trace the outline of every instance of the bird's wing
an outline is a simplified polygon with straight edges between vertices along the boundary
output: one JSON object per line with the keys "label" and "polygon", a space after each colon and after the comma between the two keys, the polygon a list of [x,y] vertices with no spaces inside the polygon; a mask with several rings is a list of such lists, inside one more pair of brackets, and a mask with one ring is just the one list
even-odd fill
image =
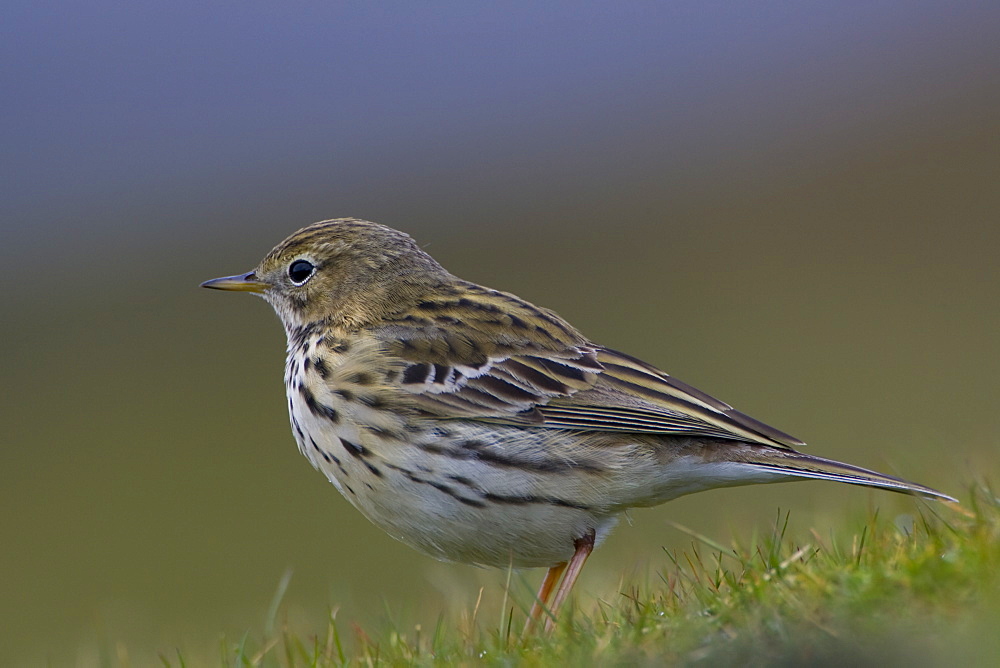
{"label": "bird's wing", "polygon": [[459,327],[400,327],[383,335],[390,342],[391,352],[404,363],[398,380],[420,410],[432,417],[470,419],[515,425],[584,431],[607,431],[688,436],[705,436],[758,443],[789,450],[803,442],[737,411],[722,402],[631,356],[579,340],[546,340],[541,345],[537,337],[500,345],[482,345],[477,336],[464,334]]}
{"label": "bird's wing", "polygon": [[759,443],[786,449],[804,445],[802,441],[738,411],[727,404],[697,389],[638,359],[602,346],[595,351],[595,358],[602,368],[593,387],[569,397],[557,398],[538,408],[544,417],[547,426],[580,429],[707,436]]}

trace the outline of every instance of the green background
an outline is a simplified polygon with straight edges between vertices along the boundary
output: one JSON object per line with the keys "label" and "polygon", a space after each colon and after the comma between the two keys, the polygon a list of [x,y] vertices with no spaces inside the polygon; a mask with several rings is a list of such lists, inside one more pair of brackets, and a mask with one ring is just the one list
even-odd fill
{"label": "green background", "polygon": [[[1000,384],[1000,103],[1000,10],[986,3],[669,3],[508,5],[343,3],[293,7],[251,2],[148,7],[96,2],[58,4],[15,2],[6,7],[0,42],[3,82],[0,369],[0,642],[5,662],[90,663],[118,640],[140,655],[179,646],[195,654],[259,625],[282,572],[294,569],[282,619],[319,632],[328,607],[339,607],[340,619],[368,624],[386,617],[432,629],[440,611],[471,609],[481,585],[496,599],[504,574],[433,562],[371,527],[295,450],[282,398],[283,335],[276,318],[260,300],[197,289],[202,280],[248,270],[279,240],[310,221],[339,216],[365,217],[409,232],[451,272],[553,308],[598,342],[631,353],[809,443],[809,452],[901,475],[960,496],[971,479],[997,476]],[[893,516],[917,511],[906,497],[816,482],[709,492],[634,514],[594,556],[578,588],[579,597],[614,596],[619,578],[668,565],[661,549],[690,543],[669,521],[687,525],[721,542],[769,528],[778,508],[792,510],[792,526],[828,528],[873,506]]]}

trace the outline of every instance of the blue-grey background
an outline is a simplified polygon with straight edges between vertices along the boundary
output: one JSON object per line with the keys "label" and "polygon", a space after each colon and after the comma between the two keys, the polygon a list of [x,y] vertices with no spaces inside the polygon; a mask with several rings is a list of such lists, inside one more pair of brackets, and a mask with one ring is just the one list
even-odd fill
{"label": "blue-grey background", "polygon": [[[282,616],[304,632],[321,629],[328,606],[347,621],[434,625],[439,611],[470,609],[481,584],[498,593],[503,575],[429,561],[371,527],[295,452],[282,399],[283,336],[267,306],[248,297],[197,290],[201,280],[247,270],[282,237],[313,220],[351,214],[409,231],[452,272],[556,309],[596,340],[634,354],[810,443],[810,451],[893,472],[960,494],[971,479],[997,474],[1000,267],[1000,4],[983,2],[277,3],[256,1],[147,3],[8,1],[0,11],[0,314],[0,430],[0,646],[9,660],[87,663],[121,642],[140,658],[177,647],[213,655],[219,635],[260,629],[268,601],[286,567],[295,569]],[[824,527],[877,505],[889,513],[916,512],[907,498],[818,483],[710,492],[636,514],[595,557],[578,590],[583,600],[614,596],[620,575],[668,565],[660,549],[688,543],[666,520],[690,525],[722,542],[768,528],[778,507],[792,509],[793,527]]]}

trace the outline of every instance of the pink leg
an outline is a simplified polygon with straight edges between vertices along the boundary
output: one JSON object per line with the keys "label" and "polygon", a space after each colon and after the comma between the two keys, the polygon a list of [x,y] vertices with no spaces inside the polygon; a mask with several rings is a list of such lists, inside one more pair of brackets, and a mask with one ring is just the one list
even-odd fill
{"label": "pink leg", "polygon": [[553,590],[558,580],[567,566],[567,562],[564,562],[549,568],[542,582],[531,609],[522,634],[522,641],[527,639],[530,635],[536,623],[546,609]]}
{"label": "pink leg", "polygon": [[586,561],[594,548],[595,542],[595,533],[591,530],[583,537],[574,542],[575,550],[574,555],[568,563],[564,577],[557,590],[550,609],[550,614],[545,624],[545,631],[550,632],[554,628],[555,616],[569,594],[579,576]]}

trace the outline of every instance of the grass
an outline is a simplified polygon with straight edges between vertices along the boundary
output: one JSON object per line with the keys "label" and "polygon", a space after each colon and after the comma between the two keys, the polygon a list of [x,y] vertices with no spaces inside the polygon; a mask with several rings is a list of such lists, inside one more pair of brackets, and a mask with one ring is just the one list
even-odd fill
{"label": "grass", "polygon": [[[297,633],[278,622],[284,579],[261,632],[222,640],[216,657],[196,658],[172,651],[159,654],[163,666],[269,666],[604,665],[831,665],[874,666],[997,665],[1000,655],[1000,593],[1000,500],[988,485],[978,484],[961,506],[930,503],[916,505],[914,514],[891,519],[875,515],[839,536],[787,535],[788,514],[779,514],[772,531],[743,545],[724,546],[685,528],[693,540],[689,549],[666,553],[666,567],[641,581],[622,581],[615,596],[601,601],[582,597],[562,615],[556,632],[523,645],[516,641],[527,600],[519,594],[504,598],[504,622],[487,622],[478,605],[455,620],[440,618],[434,628],[346,628],[332,611],[321,634]],[[122,647],[111,664],[128,662]]]}

